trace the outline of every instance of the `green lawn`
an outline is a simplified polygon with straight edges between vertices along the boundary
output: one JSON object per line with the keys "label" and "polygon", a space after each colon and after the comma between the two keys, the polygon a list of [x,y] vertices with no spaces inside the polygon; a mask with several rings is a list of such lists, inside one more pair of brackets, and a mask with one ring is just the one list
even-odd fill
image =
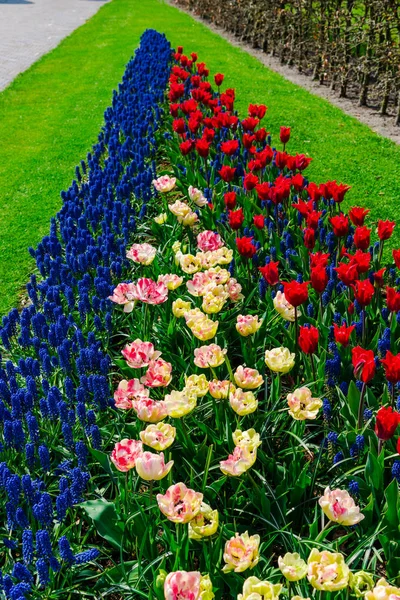
{"label": "green lawn", "polygon": [[[200,59],[207,62],[212,72],[225,72],[227,86],[236,88],[239,108],[243,115],[249,102],[264,102],[269,106],[266,121],[268,127],[275,136],[281,124],[293,127],[289,151],[305,152],[315,158],[307,173],[318,182],[330,179],[342,180],[354,187],[348,194],[349,201],[372,208],[372,219],[397,217],[400,197],[400,147],[381,137],[328,103],[286,81],[185,14],[158,0],[114,0],[101,8],[96,15],[18,78],[0,96],[0,249],[1,315],[17,304],[20,292],[33,268],[33,262],[27,252],[27,246],[36,244],[48,231],[49,220],[60,207],[60,191],[68,186],[74,175],[74,167],[90,148],[101,126],[103,113],[143,30],[150,27],[165,32],[174,45],[182,44],[188,52],[197,51]],[[400,245],[400,225],[394,242]]]}

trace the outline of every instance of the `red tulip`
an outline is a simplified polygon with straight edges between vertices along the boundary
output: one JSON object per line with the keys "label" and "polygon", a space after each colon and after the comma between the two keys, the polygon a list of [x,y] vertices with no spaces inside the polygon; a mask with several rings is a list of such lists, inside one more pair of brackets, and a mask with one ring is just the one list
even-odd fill
{"label": "red tulip", "polygon": [[179,147],[181,152],[183,156],[185,156],[191,152],[193,150],[194,146],[194,142],[191,140],[186,140],[180,144]]}
{"label": "red tulip", "polygon": [[337,343],[340,343],[343,347],[347,347],[350,341],[351,332],[355,329],[355,325],[347,326],[343,323],[340,327],[334,322],[334,338]]}
{"label": "red tulip", "polygon": [[310,277],[311,281],[311,285],[320,295],[324,291],[327,285],[329,278],[327,272],[326,267],[321,264],[320,264],[312,268],[311,269]]}
{"label": "red tulip", "polygon": [[343,214],[340,214],[329,219],[333,229],[335,236],[339,237],[343,237],[348,234],[349,226],[349,222],[348,217]]}
{"label": "red tulip", "polygon": [[256,188],[255,187],[259,199],[262,201],[268,200],[270,196],[270,191],[271,189],[268,182],[263,182],[258,184],[257,183]]}
{"label": "red tulip", "polygon": [[261,273],[265,280],[269,285],[275,285],[279,280],[279,274],[278,269],[279,261],[275,262],[272,261],[263,267],[259,267],[258,269]]}
{"label": "red tulip", "polygon": [[375,374],[376,368],[373,351],[364,349],[359,346],[357,346],[352,349],[352,362],[354,369],[354,376],[359,379],[365,383],[367,383],[372,380]]}
{"label": "red tulip", "polygon": [[333,198],[336,203],[340,203],[344,200],[344,196],[350,188],[351,186],[346,185],[341,183],[337,184],[336,182],[332,182],[332,183],[330,191]]}
{"label": "red tulip", "polygon": [[201,157],[205,158],[208,156],[210,147],[210,143],[204,139],[197,139],[195,143],[195,147],[197,152]]}
{"label": "red tulip", "polygon": [[239,146],[239,142],[236,140],[228,140],[230,141],[223,142],[221,145],[221,151],[225,154],[229,156],[233,155],[237,151]]}
{"label": "red tulip", "polygon": [[315,233],[314,229],[308,228],[307,227],[304,231],[304,243],[305,247],[309,250],[313,250],[315,246]]}
{"label": "red tulip", "polygon": [[347,254],[348,258],[350,258],[350,265],[355,265],[359,274],[365,273],[369,270],[370,266],[371,256],[369,252],[362,252],[361,250],[357,250],[354,255]]}
{"label": "red tulip", "polygon": [[304,217],[307,217],[312,211],[313,213],[313,203],[311,200],[307,202],[304,201],[300,199],[297,203],[292,203],[292,207],[296,208],[300,214]]}
{"label": "red tulip", "polygon": [[229,191],[231,192],[226,192],[224,195],[224,202],[228,210],[229,208],[230,210],[234,208],[236,204],[236,193],[233,191]]}
{"label": "red tulip", "polygon": [[172,126],[173,124],[173,131],[179,134],[183,134],[185,131],[185,121],[183,118],[179,118],[174,120]]}
{"label": "red tulip", "polygon": [[349,211],[349,217],[351,221],[354,225],[358,227],[362,227],[364,225],[364,221],[370,210],[362,207],[352,207]]}
{"label": "red tulip", "polygon": [[263,229],[265,224],[265,219],[263,215],[254,215],[253,220],[253,222],[256,228],[259,229]]}
{"label": "red tulip", "polygon": [[250,172],[246,173],[244,177],[243,186],[246,191],[250,191],[254,189],[259,182],[258,177],[252,173]]}
{"label": "red tulip", "polygon": [[287,300],[293,307],[297,307],[307,301],[308,297],[308,289],[309,282],[300,283],[294,280],[290,282],[284,282],[284,293]]}
{"label": "red tulip", "polygon": [[370,238],[371,230],[365,226],[361,226],[356,228],[354,235],[354,244],[357,249],[364,250],[368,250],[370,243]]}
{"label": "red tulip", "polygon": [[330,256],[328,253],[325,254],[321,252],[314,252],[316,253],[311,253],[309,254],[310,260],[310,268],[319,267],[317,266],[325,267],[328,265],[328,261]]}
{"label": "red tulip", "polygon": [[348,287],[352,285],[359,277],[358,269],[356,264],[352,264],[340,263],[339,266],[334,268],[338,275],[339,280],[343,282]]}
{"label": "red tulip", "polygon": [[249,116],[252,117],[256,117],[260,119],[260,120],[265,116],[267,109],[268,108],[264,105],[260,105],[250,104],[248,110]]}
{"label": "red tulip", "polygon": [[381,407],[378,411],[376,417],[375,432],[378,438],[382,440],[386,441],[390,439],[394,436],[396,429],[400,422],[400,415],[398,412],[394,411],[392,407]]}
{"label": "red tulip", "polygon": [[197,71],[200,76],[208,77],[207,76],[209,75],[209,69],[206,68],[206,64],[204,63],[197,63]]}
{"label": "red tulip", "polygon": [[[303,154],[296,154],[296,156],[290,158],[294,158],[294,166],[297,170],[301,171],[307,168],[310,163],[312,160],[312,158],[307,157]],[[293,170],[295,169],[288,167],[291,169],[289,170]]]}
{"label": "red tulip", "polygon": [[224,79],[224,75],[220,73],[216,73],[218,74],[215,74],[214,79],[215,83],[218,87],[222,85]]}
{"label": "red tulip", "polygon": [[[267,131],[264,129],[266,128],[259,128],[255,133],[256,140],[259,142],[264,142],[267,136]],[[268,162],[271,162],[272,158],[272,149],[270,149],[271,155],[271,160]]]}
{"label": "red tulip", "polygon": [[307,214],[306,219],[307,227],[314,229],[314,230],[318,229],[319,221],[319,220],[322,215],[322,211],[317,211],[313,210]]}
{"label": "red tulip", "polygon": [[299,335],[298,339],[298,343],[301,350],[306,354],[312,354],[316,352],[318,346],[319,334],[317,327],[311,326],[309,327],[301,326]]}
{"label": "red tulip", "polygon": [[282,170],[286,165],[287,163],[288,156],[286,152],[276,152],[274,157],[275,163],[278,169]]}
{"label": "red tulip", "polygon": [[252,258],[257,251],[257,248],[254,246],[252,237],[244,237],[240,238],[236,238],[236,242],[239,254],[245,258]]}
{"label": "red tulip", "polygon": [[387,308],[392,312],[396,312],[400,311],[400,293],[395,290],[396,289],[388,286],[386,288],[386,298]]}
{"label": "red tulip", "polygon": [[392,222],[388,220],[384,221],[379,219],[378,224],[378,236],[381,241],[383,241],[389,239],[392,235],[395,226],[395,222]]}
{"label": "red tulip", "polygon": [[252,117],[245,118],[247,119],[242,120],[242,126],[245,131],[249,131],[253,132],[256,127],[259,123],[259,120]]}
{"label": "red tulip", "polygon": [[322,191],[314,182],[310,182],[307,188],[307,191],[309,195],[313,202],[318,202],[320,199],[322,195]]}
{"label": "red tulip", "polygon": [[392,252],[393,258],[395,262],[396,267],[399,269],[400,269],[400,249],[395,250],[395,248]]}
{"label": "red tulip", "polygon": [[229,183],[230,182],[234,180],[236,169],[235,167],[231,167],[224,165],[224,167],[223,165],[219,171],[222,180]]}
{"label": "red tulip", "polygon": [[383,357],[380,361],[384,366],[385,374],[386,378],[390,383],[395,384],[400,381],[400,354],[394,355],[388,350],[384,359]]}
{"label": "red tulip", "polygon": [[245,133],[244,135],[243,133],[242,141],[243,145],[246,149],[250,149],[255,139],[255,136],[252,134]]}
{"label": "red tulip", "polygon": [[302,173],[297,173],[296,175],[292,176],[291,180],[291,184],[292,184],[296,191],[298,191],[302,190],[304,183],[304,177],[300,174]]}
{"label": "red tulip", "polygon": [[384,274],[386,270],[386,268],[382,268],[376,272],[373,273],[374,283],[377,285],[375,286],[382,287],[384,284]]}
{"label": "red tulip", "polygon": [[282,126],[280,128],[280,140],[284,145],[289,142],[291,130],[290,127],[286,127]]}
{"label": "red tulip", "polygon": [[239,209],[235,211],[231,211],[231,209],[228,213],[228,220],[230,227],[234,230],[238,230],[242,225],[244,221],[244,215],[243,210],[244,209],[240,208]]}
{"label": "red tulip", "polygon": [[352,285],[354,292],[355,297],[361,307],[365,308],[364,307],[370,304],[375,292],[375,288],[368,279],[361,281],[356,281],[356,283]]}

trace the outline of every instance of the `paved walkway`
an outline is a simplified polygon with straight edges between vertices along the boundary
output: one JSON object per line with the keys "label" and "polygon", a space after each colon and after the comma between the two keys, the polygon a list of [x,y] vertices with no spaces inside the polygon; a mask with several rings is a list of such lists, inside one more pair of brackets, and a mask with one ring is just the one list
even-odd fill
{"label": "paved walkway", "polygon": [[19,73],[25,70],[40,57],[58,45],[61,40],[82,24],[95,13],[108,0],[0,0],[0,90],[4,89]]}

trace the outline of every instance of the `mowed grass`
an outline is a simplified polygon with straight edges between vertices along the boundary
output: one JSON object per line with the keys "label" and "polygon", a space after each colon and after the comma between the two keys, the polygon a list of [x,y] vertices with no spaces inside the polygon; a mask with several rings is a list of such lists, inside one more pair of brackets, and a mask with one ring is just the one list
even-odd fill
{"label": "mowed grass", "polygon": [[[68,187],[74,176],[74,168],[96,140],[106,108],[143,31],[149,27],[165,33],[173,45],[183,45],[188,53],[197,51],[201,60],[207,63],[212,73],[224,72],[226,86],[237,88],[237,109],[244,115],[249,102],[264,103],[269,107],[265,123],[279,147],[278,133],[280,125],[292,126],[292,137],[288,147],[289,152],[305,152],[314,159],[306,174],[317,182],[336,179],[352,186],[347,202],[371,208],[370,223],[380,218],[396,219],[399,215],[400,187],[400,147],[378,135],[327,102],[288,82],[187,15],[159,0],[113,0],[51,52],[18,77],[0,96],[0,280],[2,293],[0,297],[0,316],[18,304],[21,291],[35,266],[26,249],[29,245],[35,246],[48,231],[50,219],[61,206],[60,191]],[[391,242],[400,246],[400,223]]]}

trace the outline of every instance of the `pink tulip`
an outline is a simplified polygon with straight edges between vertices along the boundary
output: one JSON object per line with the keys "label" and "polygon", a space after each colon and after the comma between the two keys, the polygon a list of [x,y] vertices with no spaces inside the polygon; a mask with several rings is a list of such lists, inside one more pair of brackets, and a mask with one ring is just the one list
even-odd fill
{"label": "pink tulip", "polygon": [[184,483],[178,483],[169,487],[164,495],[160,494],[157,495],[157,501],[161,512],[171,521],[175,523],[187,523],[195,517],[200,510],[203,498],[203,494],[196,492],[189,488],[188,489]]}
{"label": "pink tulip", "polygon": [[156,423],[162,420],[166,417],[168,413],[167,406],[164,402],[160,401],[156,401],[149,398],[143,398],[132,402],[132,406],[136,413],[139,420],[150,423]]}
{"label": "pink tulip", "polygon": [[107,297],[112,301],[117,304],[124,305],[124,312],[128,313],[132,311],[134,306],[136,289],[135,284],[131,283],[120,283],[113,291],[113,295]]}
{"label": "pink tulip", "polygon": [[176,182],[176,178],[174,177],[169,177],[168,175],[164,175],[152,181],[152,183],[155,188],[158,192],[165,193],[171,191],[175,186]]}
{"label": "pink tulip", "polygon": [[197,245],[200,250],[204,252],[216,250],[220,248],[224,245],[220,235],[210,230],[205,230],[207,231],[203,231],[197,235]]}
{"label": "pink tulip", "polygon": [[158,387],[164,387],[168,386],[172,378],[171,374],[172,370],[172,365],[162,359],[152,360],[149,364],[146,374],[142,377],[140,381],[146,386],[151,388]]}
{"label": "pink tulip", "polygon": [[140,454],[136,461],[135,467],[138,474],[141,478],[147,481],[155,480],[156,481],[160,480],[166,476],[170,471],[175,461],[169,461],[166,465],[164,459],[164,453],[158,454],[146,451]]}
{"label": "pink tulip", "polygon": [[138,379],[133,379],[128,381],[123,379],[118,385],[118,387],[114,394],[115,407],[125,410],[133,409],[133,401],[141,398],[145,398],[149,396],[149,391],[142,385]]}
{"label": "pink tulip", "polygon": [[199,598],[200,592],[201,572],[196,572],[176,571],[168,574],[164,583],[164,594],[165,600],[196,600]]}
{"label": "pink tulip", "polygon": [[146,242],[142,244],[133,244],[126,254],[126,257],[136,262],[144,265],[148,265],[152,263],[156,255],[157,249]]}
{"label": "pink tulip", "polygon": [[142,453],[142,442],[137,440],[123,439],[115,445],[110,457],[111,460],[119,471],[126,472],[133,468],[139,455]]}
{"label": "pink tulip", "polygon": [[167,300],[168,294],[168,290],[164,283],[160,282],[158,283],[149,278],[139,278],[135,286],[134,297],[135,299],[147,304],[156,305],[163,303]]}
{"label": "pink tulip", "polygon": [[127,362],[129,367],[134,368],[142,368],[149,365],[150,362],[158,359],[162,352],[155,351],[152,343],[148,342],[144,342],[137,338],[135,341],[127,345],[122,351],[123,356]]}

